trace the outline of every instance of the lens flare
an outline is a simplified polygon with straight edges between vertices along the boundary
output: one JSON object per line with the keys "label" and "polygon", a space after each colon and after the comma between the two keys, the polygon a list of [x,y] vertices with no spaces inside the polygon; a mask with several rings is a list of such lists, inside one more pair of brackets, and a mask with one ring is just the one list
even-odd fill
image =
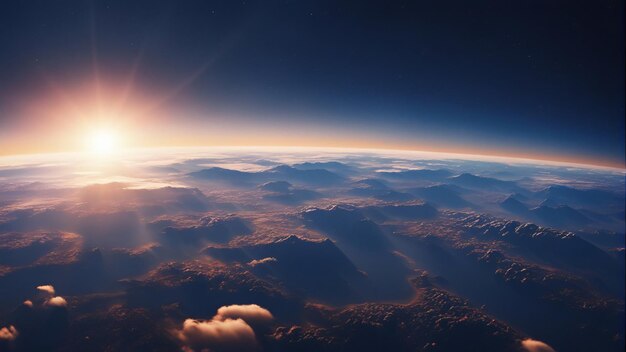
{"label": "lens flare", "polygon": [[87,138],[87,142],[88,150],[93,153],[100,155],[108,155],[113,153],[119,146],[119,138],[117,134],[112,130],[108,129],[98,129],[93,131],[89,134]]}

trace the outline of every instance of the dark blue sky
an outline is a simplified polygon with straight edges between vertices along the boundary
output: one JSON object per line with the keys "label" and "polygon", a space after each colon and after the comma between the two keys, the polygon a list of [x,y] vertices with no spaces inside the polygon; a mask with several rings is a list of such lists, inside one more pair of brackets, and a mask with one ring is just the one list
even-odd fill
{"label": "dark blue sky", "polygon": [[[214,109],[257,115],[259,120],[300,119],[325,125],[384,126],[386,131],[408,140],[432,130],[432,134],[483,148],[513,148],[536,154],[545,152],[599,159],[624,164],[624,10],[622,1],[473,1],[399,1],[370,2],[364,1],[92,1],[3,1],[0,11],[0,103],[7,104],[44,71],[62,80],[75,71],[90,69],[95,51],[99,66],[109,71],[125,71],[138,61],[140,80],[151,85],[172,85],[206,65],[206,69],[183,93],[184,102]],[[0,109],[2,122],[15,117]]]}

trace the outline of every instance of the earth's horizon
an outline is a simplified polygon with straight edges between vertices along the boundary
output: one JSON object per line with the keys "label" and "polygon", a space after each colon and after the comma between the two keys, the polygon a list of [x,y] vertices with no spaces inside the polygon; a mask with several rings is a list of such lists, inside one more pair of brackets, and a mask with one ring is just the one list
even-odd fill
{"label": "earth's horizon", "polygon": [[0,324],[2,331],[1,347],[22,350],[87,350],[104,347],[117,350],[248,350],[373,351],[387,349],[459,350],[468,344],[483,351],[621,350],[624,345],[624,173],[620,170],[497,158],[463,159],[451,154],[343,149],[207,147],[157,149],[101,155],[85,153],[0,158]]}

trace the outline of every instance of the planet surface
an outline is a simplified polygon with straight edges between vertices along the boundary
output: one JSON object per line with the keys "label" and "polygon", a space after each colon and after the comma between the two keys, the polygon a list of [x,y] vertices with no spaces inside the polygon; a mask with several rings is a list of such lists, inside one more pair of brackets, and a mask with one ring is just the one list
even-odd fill
{"label": "planet surface", "polygon": [[67,351],[202,351],[622,351],[624,347],[624,236],[625,170],[518,159],[490,158],[446,154],[376,150],[284,148],[167,148],[105,154],[55,154],[0,158],[0,350]]}

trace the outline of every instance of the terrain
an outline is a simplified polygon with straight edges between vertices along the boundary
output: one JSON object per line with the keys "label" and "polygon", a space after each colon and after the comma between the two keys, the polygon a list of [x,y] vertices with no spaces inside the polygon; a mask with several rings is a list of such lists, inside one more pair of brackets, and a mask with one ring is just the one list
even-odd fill
{"label": "terrain", "polygon": [[624,234],[625,174],[623,170],[502,160],[475,160],[433,154],[324,150],[213,149],[152,151],[93,161],[68,154],[0,160],[0,350],[227,351],[465,351],[622,351],[624,347]]}

